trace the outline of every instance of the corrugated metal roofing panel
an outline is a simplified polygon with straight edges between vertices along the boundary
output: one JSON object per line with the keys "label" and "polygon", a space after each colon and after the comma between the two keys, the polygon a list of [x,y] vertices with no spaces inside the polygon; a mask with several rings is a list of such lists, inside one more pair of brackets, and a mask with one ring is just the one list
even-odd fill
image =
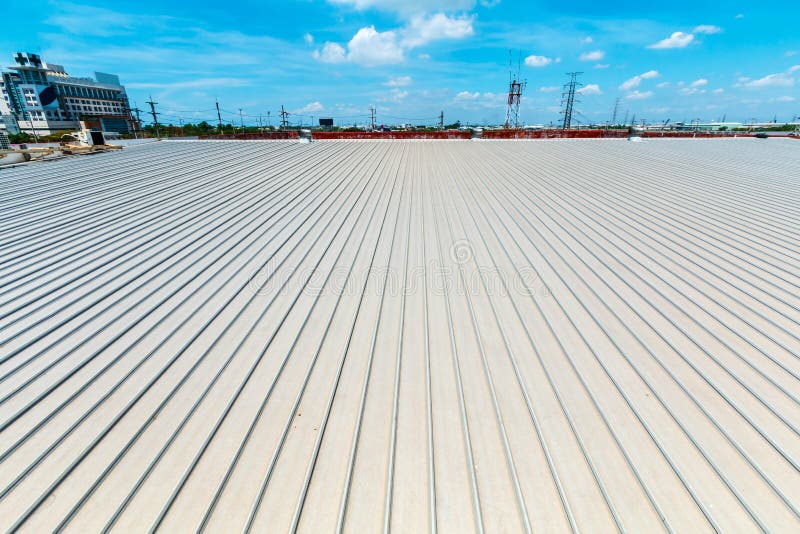
{"label": "corrugated metal roofing panel", "polygon": [[361,531],[798,530],[800,501],[799,376],[800,332],[800,154],[791,140],[724,140],[593,141],[163,142],[130,147],[121,152],[18,167],[0,174],[0,526],[28,531],[166,530]]}

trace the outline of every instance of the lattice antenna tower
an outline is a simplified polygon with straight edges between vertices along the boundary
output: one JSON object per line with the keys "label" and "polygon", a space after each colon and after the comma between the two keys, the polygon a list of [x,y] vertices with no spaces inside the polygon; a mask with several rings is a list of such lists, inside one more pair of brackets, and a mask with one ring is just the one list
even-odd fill
{"label": "lattice antenna tower", "polygon": [[567,130],[571,127],[574,104],[579,102],[576,98],[577,91],[582,85],[578,80],[578,76],[584,73],[580,72],[571,72],[566,74],[570,77],[570,81],[564,85],[564,90],[562,94],[562,108],[561,115],[563,116],[562,129]]}
{"label": "lattice antenna tower", "polygon": [[516,74],[513,69],[513,55],[511,50],[509,50],[509,85],[507,103],[507,111],[505,124],[505,128],[519,128],[519,111],[522,95],[527,85],[527,81],[521,79],[521,51],[518,55],[518,61]]}

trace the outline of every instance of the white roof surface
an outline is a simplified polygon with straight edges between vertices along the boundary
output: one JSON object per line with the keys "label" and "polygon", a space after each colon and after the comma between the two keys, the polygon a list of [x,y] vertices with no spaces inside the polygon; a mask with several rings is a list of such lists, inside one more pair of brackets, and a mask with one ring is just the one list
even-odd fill
{"label": "white roof surface", "polygon": [[112,153],[0,170],[0,530],[31,531],[192,531],[417,532],[630,531],[799,531],[800,523],[800,142],[786,139],[617,141],[173,142],[150,143]]}

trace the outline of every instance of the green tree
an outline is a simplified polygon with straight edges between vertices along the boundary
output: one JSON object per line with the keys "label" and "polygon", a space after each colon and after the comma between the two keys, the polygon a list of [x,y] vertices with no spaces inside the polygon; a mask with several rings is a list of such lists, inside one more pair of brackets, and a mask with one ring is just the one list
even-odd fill
{"label": "green tree", "polygon": [[11,134],[7,137],[9,137],[9,142],[13,144],[21,144],[33,142],[34,138],[32,136],[24,132],[21,132],[17,134]]}

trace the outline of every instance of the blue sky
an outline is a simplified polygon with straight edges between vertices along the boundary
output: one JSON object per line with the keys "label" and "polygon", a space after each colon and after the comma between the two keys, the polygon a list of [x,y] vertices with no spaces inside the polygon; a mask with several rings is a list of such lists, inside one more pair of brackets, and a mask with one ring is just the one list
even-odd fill
{"label": "blue sky", "polygon": [[87,75],[96,70],[117,73],[140,108],[151,93],[167,122],[214,120],[214,98],[219,98],[227,120],[237,119],[240,107],[249,123],[270,111],[273,123],[281,104],[293,113],[294,122],[329,115],[341,122],[365,122],[370,104],[377,108],[378,123],[430,122],[443,110],[447,121],[498,123],[504,120],[510,48],[522,57],[522,76],[528,81],[520,116],[527,124],[557,122],[561,89],[568,71],[582,71],[583,90],[576,116],[582,122],[610,120],[616,98],[621,98],[620,117],[628,113],[649,120],[761,120],[790,120],[800,112],[800,2],[793,1],[603,0],[327,0],[155,2],[122,0],[115,2],[52,2],[41,8],[20,2],[6,3],[3,30],[0,34],[0,58],[8,66],[15,51],[39,52],[48,61],[64,65],[72,75]]}

